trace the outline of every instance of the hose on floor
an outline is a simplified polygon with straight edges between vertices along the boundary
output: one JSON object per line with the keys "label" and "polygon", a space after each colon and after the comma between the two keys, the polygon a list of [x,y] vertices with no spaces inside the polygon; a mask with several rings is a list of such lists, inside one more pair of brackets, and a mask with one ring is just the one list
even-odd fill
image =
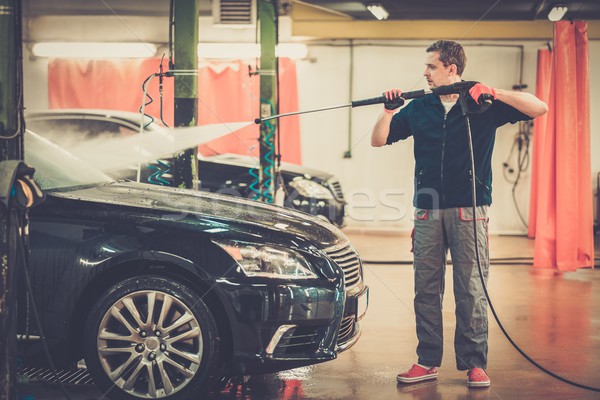
{"label": "hose on floor", "polygon": [[[600,392],[600,388],[589,386],[572,381],[557,374],[549,370],[542,366],[534,360],[518,346],[508,333],[502,324],[495,310],[491,301],[483,275],[477,242],[478,233],[477,230],[476,205],[476,180],[472,178],[472,185],[471,189],[473,202],[472,206],[473,218],[473,235],[475,246],[475,254],[481,283],[491,311],[495,319],[503,334],[514,348],[528,361],[537,368],[552,377],[570,385],[591,391]],[[465,118],[467,130],[471,171],[473,171],[473,176],[475,176],[475,170],[473,144],[470,122],[468,115],[465,112]]]}

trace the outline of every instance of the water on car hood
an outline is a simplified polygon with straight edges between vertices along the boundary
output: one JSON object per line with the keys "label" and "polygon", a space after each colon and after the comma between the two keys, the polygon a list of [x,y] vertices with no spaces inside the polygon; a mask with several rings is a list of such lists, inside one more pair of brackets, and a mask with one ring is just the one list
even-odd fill
{"label": "water on car hood", "polygon": [[285,232],[306,238],[320,248],[326,248],[347,240],[345,236],[338,228],[326,221],[308,214],[299,212],[286,208],[267,204],[242,198],[198,191],[131,182],[117,182],[99,186],[63,191],[56,191],[51,194],[57,197],[102,203],[164,211],[168,212],[167,217],[172,220],[182,219],[187,215],[194,215],[198,218],[220,221],[225,220],[232,224],[249,224],[276,231]]}

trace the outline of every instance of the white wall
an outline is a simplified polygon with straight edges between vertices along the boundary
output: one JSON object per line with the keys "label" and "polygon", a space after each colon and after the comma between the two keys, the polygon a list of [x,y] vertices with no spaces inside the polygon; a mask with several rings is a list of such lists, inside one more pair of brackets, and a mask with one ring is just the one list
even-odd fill
{"label": "white wall", "polygon": [[[365,227],[411,229],[414,160],[412,139],[382,148],[371,148],[370,143],[370,130],[381,110],[381,104],[358,108],[303,115],[301,119],[303,161],[305,165],[331,171],[340,178],[350,203],[348,225]],[[426,83],[422,77],[427,42],[380,42],[376,43],[354,42],[352,100],[374,97],[395,86],[405,91],[426,88]],[[297,62],[298,71],[300,110],[349,103],[350,49],[346,42],[310,46],[311,61]],[[486,43],[464,41],[468,60],[463,79],[476,80],[494,87],[509,89],[519,81],[520,49],[516,47],[498,47],[499,44],[524,46],[523,83],[528,85],[527,91],[535,93],[537,49],[546,46],[543,42],[500,42]],[[508,125],[499,129],[492,163],[494,179],[490,231],[497,233],[512,233],[525,232],[525,228],[518,217],[512,198],[512,185],[503,178],[502,163],[506,160],[518,129],[517,125]],[[600,82],[593,81],[600,61],[600,43],[592,42],[590,48],[592,87],[592,111],[600,102]],[[594,179],[600,168],[600,117],[592,112],[592,168]],[[528,216],[530,176],[531,167],[521,177],[516,193],[517,203],[526,221]],[[352,159],[346,159],[342,156],[347,146],[348,112],[352,119]],[[514,156],[511,164],[516,167]]]}

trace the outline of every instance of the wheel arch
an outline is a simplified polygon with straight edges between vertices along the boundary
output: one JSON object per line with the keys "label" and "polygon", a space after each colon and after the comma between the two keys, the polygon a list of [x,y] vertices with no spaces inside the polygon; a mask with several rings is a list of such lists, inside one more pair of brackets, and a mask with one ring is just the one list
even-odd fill
{"label": "wheel arch", "polygon": [[219,334],[219,350],[222,363],[227,363],[232,358],[233,336],[227,310],[217,292],[218,288],[214,284],[213,279],[201,273],[199,268],[191,262],[181,263],[181,258],[176,256],[168,257],[163,253],[160,258],[151,258],[131,259],[115,263],[105,269],[91,280],[81,292],[77,300],[71,316],[71,322],[68,333],[73,350],[71,356],[72,362],[81,359],[83,352],[83,338],[86,319],[89,313],[104,292],[117,283],[123,280],[140,275],[154,275],[171,277],[187,285],[200,295],[213,315]]}

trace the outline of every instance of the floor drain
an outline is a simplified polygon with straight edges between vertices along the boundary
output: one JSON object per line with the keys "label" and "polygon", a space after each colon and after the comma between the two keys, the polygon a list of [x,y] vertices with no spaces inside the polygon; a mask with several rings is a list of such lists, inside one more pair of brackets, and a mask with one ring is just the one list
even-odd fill
{"label": "floor drain", "polygon": [[[39,368],[27,367],[17,369],[17,377],[21,380],[29,382],[35,382],[56,383],[56,377],[50,368]],[[76,368],[78,369],[60,370],[57,371],[58,377],[61,383],[75,385],[90,385],[94,383],[86,368]]]}

